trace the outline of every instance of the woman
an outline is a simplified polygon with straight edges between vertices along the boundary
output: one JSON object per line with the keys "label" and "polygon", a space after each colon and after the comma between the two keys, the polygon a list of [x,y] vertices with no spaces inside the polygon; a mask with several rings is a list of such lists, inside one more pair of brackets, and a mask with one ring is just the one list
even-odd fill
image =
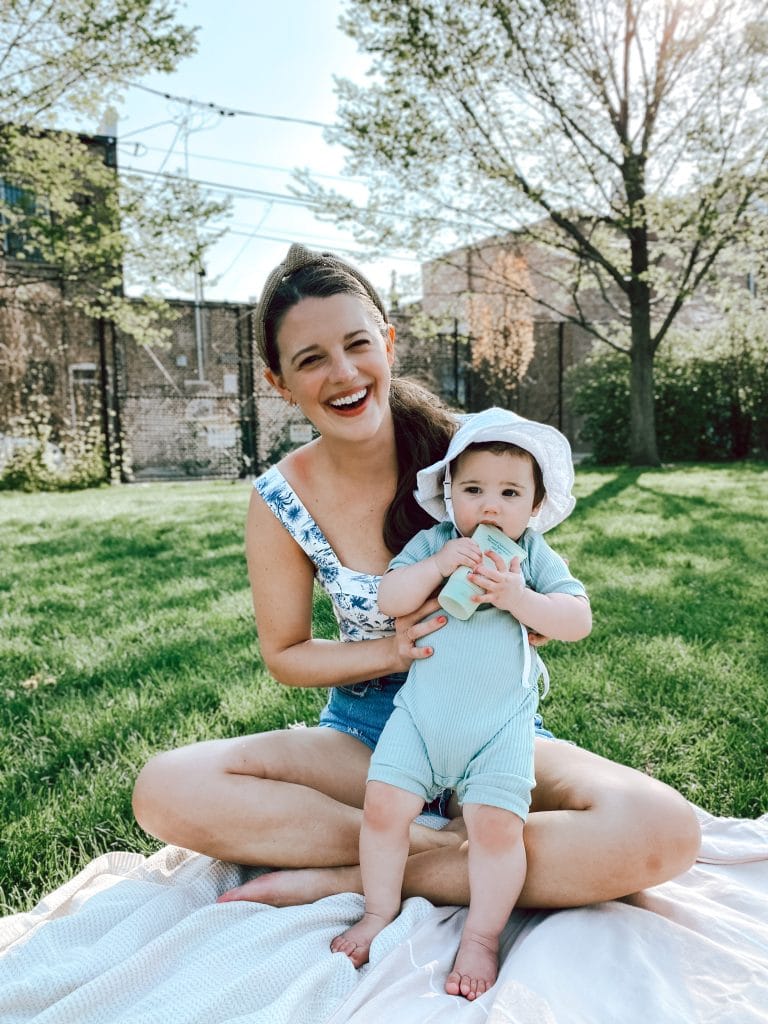
{"label": "woman", "polygon": [[[414,642],[440,627],[440,620],[421,621],[437,602],[396,620],[394,633],[375,605],[376,584],[391,558],[416,531],[429,524],[412,498],[416,469],[439,459],[455,424],[429,393],[391,379],[395,336],[377,292],[361,274],[340,259],[292,246],[285,261],[270,274],[257,313],[257,342],[268,369],[265,377],[287,402],[298,405],[320,436],[288,455],[257,481],[248,512],[246,547],[256,620],[263,659],[276,680],[288,686],[334,687],[319,726],[195,744],[154,757],[139,774],[133,806],[141,826],[161,840],[239,864],[279,867],[224,895],[221,899],[249,899],[280,906],[309,902],[337,892],[361,892],[358,841],[368,760],[411,661],[432,653]],[[524,833],[528,870],[519,906],[559,908],[616,898],[659,883],[689,868],[699,848],[699,829],[692,809],[676,791],[631,769],[553,739],[540,727],[535,750],[536,784]],[[438,904],[467,904],[469,896],[462,820],[438,832],[414,823],[402,895],[421,895]],[[330,594],[339,619],[342,642],[313,638],[311,620],[314,577]]]}

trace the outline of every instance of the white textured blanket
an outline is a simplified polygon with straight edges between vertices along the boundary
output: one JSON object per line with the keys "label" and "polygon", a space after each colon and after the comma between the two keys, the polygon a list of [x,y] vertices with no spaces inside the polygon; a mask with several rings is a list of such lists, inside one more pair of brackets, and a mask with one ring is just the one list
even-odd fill
{"label": "white textured blanket", "polygon": [[377,1024],[687,1024],[753,1024],[768,1022],[768,814],[755,821],[714,818],[700,811],[704,834],[700,862],[684,876],[625,901],[551,913],[515,911],[505,932],[502,970],[494,988],[474,1003],[443,994],[443,983],[457,947],[465,909],[434,907],[424,899],[408,899],[399,918],[375,940],[371,964],[356,972],[344,955],[329,953],[329,940],[361,913],[361,898],[350,894],[323,899],[312,905],[278,910],[256,904],[214,904],[215,895],[242,880],[237,868],[173,847],[148,858],[121,852],[100,857],[31,912],[0,919],[0,1021],[4,1024]]}

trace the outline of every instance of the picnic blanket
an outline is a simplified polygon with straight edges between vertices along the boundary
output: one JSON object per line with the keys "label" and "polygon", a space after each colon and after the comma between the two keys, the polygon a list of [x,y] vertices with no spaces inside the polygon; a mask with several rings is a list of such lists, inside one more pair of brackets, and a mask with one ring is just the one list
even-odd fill
{"label": "picnic blanket", "polygon": [[215,896],[246,877],[242,869],[170,846],[147,858],[127,852],[101,856],[30,911],[0,919],[0,1021],[4,1024],[354,1024],[718,1024],[768,1023],[768,814],[756,820],[715,818],[699,810],[703,839],[699,862],[683,876],[624,900],[553,912],[514,911],[503,936],[502,965],[496,986],[475,1002],[445,995],[442,985],[456,952],[466,909],[434,906],[420,897],[406,900],[401,915],[375,939],[370,963],[357,972],[345,956],[329,952],[330,939],[359,916],[363,900],[353,893],[329,897],[310,905],[279,909],[248,903],[215,904]]}

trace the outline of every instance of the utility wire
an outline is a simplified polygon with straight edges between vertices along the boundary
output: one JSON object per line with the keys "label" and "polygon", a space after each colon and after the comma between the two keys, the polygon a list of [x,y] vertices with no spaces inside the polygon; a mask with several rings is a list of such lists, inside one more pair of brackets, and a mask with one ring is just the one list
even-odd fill
{"label": "utility wire", "polygon": [[237,231],[238,236],[246,235],[246,239],[234,257],[225,269],[218,276],[223,278],[229,273],[238,262],[245,251],[253,240],[258,237],[260,230],[264,225],[272,210],[272,205],[270,202],[266,207],[261,217],[255,227],[249,233]]}
{"label": "utility wire", "polygon": [[[311,245],[315,245],[323,249],[327,248],[334,252],[354,257],[362,262],[370,261],[370,254],[364,251],[351,249],[340,245],[336,242],[322,242],[315,236],[309,236],[304,233],[297,232],[290,236],[283,236],[260,233],[252,233],[230,229],[227,234],[239,237],[256,238],[263,240],[290,244],[299,240],[306,241]],[[420,264],[418,258],[390,253],[385,253],[381,258],[394,261],[415,264]]]}
{"label": "utility wire", "polygon": [[230,108],[217,103],[200,101],[185,97],[178,96],[133,82],[128,82],[130,87],[164,98],[164,99],[214,111],[223,117],[245,116],[268,120],[306,125],[321,128],[331,128],[331,124],[314,120],[287,116],[270,114],[242,109]]}
{"label": "utility wire", "polygon": [[[254,198],[258,200],[302,207],[310,210],[322,208],[311,200],[273,192],[217,182],[164,172],[158,175],[151,171],[123,165],[122,172],[139,176],[192,183],[236,197],[245,198]],[[453,226],[454,222],[442,219],[432,218],[432,224],[448,227]],[[386,216],[395,217],[399,214],[386,210]]]}
{"label": "utility wire", "polygon": [[142,177],[158,178],[175,181],[189,182],[228,194],[249,196],[266,201],[311,208],[313,204],[309,201],[300,198],[273,192],[189,177],[183,175],[164,172],[157,174],[153,171],[123,165],[121,172],[138,175]]}
{"label": "utility wire", "polygon": [[[190,151],[188,155],[193,159],[235,166],[286,173],[293,173],[296,168],[208,155]],[[344,176],[312,171],[312,177],[360,185],[364,184],[364,179],[359,176]],[[123,152],[131,153],[134,157],[140,155],[136,150],[137,146],[142,148],[141,156],[148,152],[166,153],[164,147],[151,146],[141,142],[134,142],[129,144],[127,148],[123,148]],[[118,141],[118,149],[120,149],[121,140],[128,137],[122,135]]]}

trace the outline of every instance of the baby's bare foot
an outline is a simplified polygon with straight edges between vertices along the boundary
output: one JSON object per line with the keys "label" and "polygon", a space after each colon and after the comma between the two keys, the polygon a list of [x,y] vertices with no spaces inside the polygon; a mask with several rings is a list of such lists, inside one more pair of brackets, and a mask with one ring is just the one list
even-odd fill
{"label": "baby's bare foot", "polygon": [[341,952],[347,955],[357,969],[368,961],[371,943],[375,937],[390,921],[378,915],[366,913],[359,922],[343,933],[333,939],[330,946],[332,952]]}
{"label": "baby's bare foot", "polygon": [[484,994],[496,981],[498,970],[498,936],[491,937],[476,933],[468,933],[465,929],[453,967],[446,981],[445,988],[446,993],[452,995],[461,995],[471,1001]]}
{"label": "baby's bare foot", "polygon": [[294,906],[313,902],[324,897],[345,892],[362,892],[359,867],[314,868],[268,872],[225,892],[216,901],[222,903],[239,900],[256,902],[278,907]]}

